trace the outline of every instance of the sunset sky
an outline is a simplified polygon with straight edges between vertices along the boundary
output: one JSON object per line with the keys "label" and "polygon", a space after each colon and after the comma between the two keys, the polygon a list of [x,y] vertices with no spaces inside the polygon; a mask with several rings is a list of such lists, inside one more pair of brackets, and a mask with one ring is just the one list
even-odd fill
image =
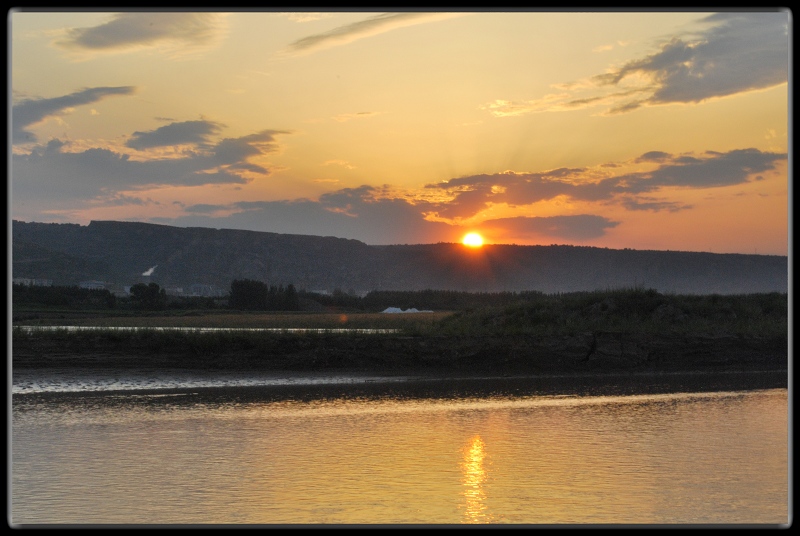
{"label": "sunset sky", "polygon": [[17,10],[9,12],[10,215],[14,220],[87,224],[92,220],[115,220],[353,238],[372,244],[456,243],[468,232],[480,232],[486,243],[571,244],[613,248],[787,254],[789,218],[789,48],[793,21],[790,11],[744,12],[266,12],[50,12]]}

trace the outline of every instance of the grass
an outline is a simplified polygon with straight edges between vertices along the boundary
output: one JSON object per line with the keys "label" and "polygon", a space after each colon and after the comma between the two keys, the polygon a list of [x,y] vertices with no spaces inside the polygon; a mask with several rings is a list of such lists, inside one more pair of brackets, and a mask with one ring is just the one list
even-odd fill
{"label": "grass", "polygon": [[[316,336],[312,333],[238,332],[166,332],[148,329],[123,331],[102,328],[134,327],[139,328],[172,327],[201,328],[302,328],[316,330],[352,329],[397,329],[405,336],[432,337],[497,337],[522,335],[537,337],[570,336],[598,331],[687,336],[734,336],[755,339],[788,339],[788,295],[779,293],[740,295],[674,295],[636,288],[602,291],[528,296],[513,305],[501,307],[488,307],[452,312],[401,314],[371,313],[258,313],[249,312],[190,311],[128,316],[52,313],[15,323],[14,325],[93,326],[99,329],[80,332],[50,332],[24,333],[20,330],[13,330],[13,341],[30,341],[37,337],[62,339],[66,343],[92,340],[123,341],[153,349],[187,346],[202,351],[235,347],[253,348],[281,337],[289,339]],[[336,337],[363,337],[364,333],[352,334],[343,333]]]}
{"label": "grass", "polygon": [[689,335],[728,335],[748,337],[788,337],[788,296],[778,293],[739,295],[677,295],[661,294],[652,290],[625,289],[610,291],[582,292],[554,295],[540,295],[507,307],[485,308],[458,312],[440,321],[433,329],[440,335],[520,335],[543,336],[573,335],[583,332],[610,331],[634,333]]}
{"label": "grass", "polygon": [[453,313],[447,312],[403,314],[365,313],[305,313],[199,312],[195,311],[182,314],[159,315],[111,316],[107,315],[93,316],[60,313],[41,316],[15,322],[15,325],[82,326],[111,327],[176,327],[199,328],[266,328],[345,329],[422,329],[434,325]]}

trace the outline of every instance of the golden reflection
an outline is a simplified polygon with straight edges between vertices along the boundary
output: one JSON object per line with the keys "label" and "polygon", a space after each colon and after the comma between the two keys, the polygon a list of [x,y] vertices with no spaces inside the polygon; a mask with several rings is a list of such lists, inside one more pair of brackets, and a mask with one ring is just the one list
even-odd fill
{"label": "golden reflection", "polygon": [[484,465],[485,451],[483,442],[479,436],[474,436],[470,448],[465,448],[464,459],[462,464],[465,504],[465,521],[471,523],[485,523],[489,521],[483,486],[486,476]]}

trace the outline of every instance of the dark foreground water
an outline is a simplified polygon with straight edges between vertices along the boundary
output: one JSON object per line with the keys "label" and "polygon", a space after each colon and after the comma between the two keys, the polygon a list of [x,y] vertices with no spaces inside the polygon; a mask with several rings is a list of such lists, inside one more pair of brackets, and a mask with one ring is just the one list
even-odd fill
{"label": "dark foreground water", "polygon": [[208,384],[148,385],[148,389],[108,390],[90,382],[68,392],[62,376],[60,391],[46,381],[16,385],[12,408],[10,521],[15,524],[434,524],[491,523],[532,524],[787,524],[789,519],[788,389],[665,392],[657,381],[647,394],[631,394],[630,389],[588,387],[556,394],[543,389],[524,389],[525,379],[504,380],[497,389],[476,389],[493,381],[474,380],[444,389],[416,381],[417,389],[392,389],[408,379],[337,378],[327,382],[273,377],[273,385]]}

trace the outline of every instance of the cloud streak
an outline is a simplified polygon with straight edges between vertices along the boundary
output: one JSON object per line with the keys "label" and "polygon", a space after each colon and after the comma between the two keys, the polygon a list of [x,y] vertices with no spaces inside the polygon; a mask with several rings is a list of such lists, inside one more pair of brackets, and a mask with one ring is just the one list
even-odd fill
{"label": "cloud streak", "polygon": [[419,24],[444,20],[463,15],[459,13],[384,13],[359,21],[338,27],[323,33],[308,36],[293,42],[283,51],[287,55],[304,55],[335,47],[352,43],[358,40],[377,35],[400,28]]}
{"label": "cloud streak", "polygon": [[174,51],[203,49],[217,45],[226,31],[225,15],[220,13],[160,12],[132,12],[113,15],[107,22],[93,27],[67,29],[64,38],[56,41],[55,45],[70,50],[94,52],[116,52],[145,47],[164,46]]}
{"label": "cloud streak", "polygon": [[331,118],[338,122],[345,122],[349,121],[353,119],[361,118],[365,118],[378,115],[382,112],[365,111],[367,112],[346,113],[340,114]]}
{"label": "cloud streak", "polygon": [[323,12],[287,12],[283,13],[278,13],[277,15],[284,17],[294,22],[301,23],[311,22],[331,17],[334,14]]}
{"label": "cloud streak", "polygon": [[63,96],[46,99],[26,99],[12,106],[12,141],[16,144],[36,142],[37,138],[28,128],[43,122],[48,118],[66,114],[75,107],[94,103],[111,96],[135,94],[136,88],[132,86],[122,86],[120,87],[102,87],[88,88]]}
{"label": "cloud streak", "polygon": [[620,223],[598,215],[580,214],[582,215],[564,215],[545,217],[518,217],[494,219],[485,221],[480,225],[481,229],[489,229],[500,235],[504,239],[529,239],[533,237],[543,237],[575,241],[585,241],[602,237],[606,234],[606,230],[616,227]]}
{"label": "cloud streak", "polygon": [[702,18],[700,23],[710,25],[707,29],[695,35],[676,36],[661,44],[655,53],[636,59],[579,83],[561,85],[565,91],[526,101],[495,100],[481,107],[498,117],[549,111],[563,111],[602,106],[608,114],[629,112],[645,106],[681,103],[699,103],[709,99],[729,96],[750,91],[767,89],[787,82],[789,62],[788,12],[743,12],[739,13],[719,13]]}

